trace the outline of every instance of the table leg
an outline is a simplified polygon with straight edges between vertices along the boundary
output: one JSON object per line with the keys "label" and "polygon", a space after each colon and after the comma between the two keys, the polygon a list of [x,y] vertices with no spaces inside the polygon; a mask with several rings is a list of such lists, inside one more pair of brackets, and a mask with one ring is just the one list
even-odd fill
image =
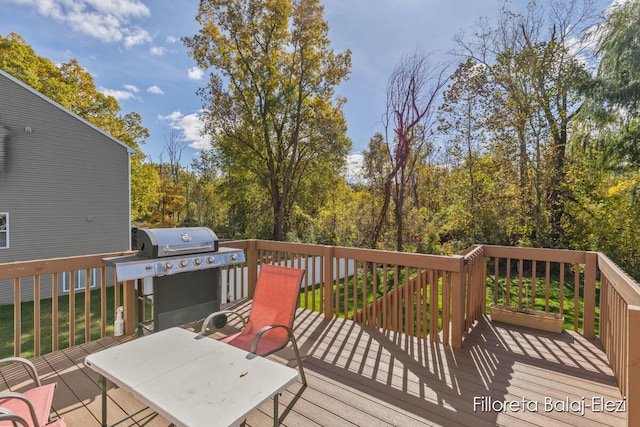
{"label": "table leg", "polygon": [[107,381],[106,377],[100,375],[100,379],[102,387],[102,427],[107,427]]}
{"label": "table leg", "polygon": [[280,426],[279,425],[278,406],[278,398],[279,394],[275,394],[277,395],[274,395],[274,427]]}

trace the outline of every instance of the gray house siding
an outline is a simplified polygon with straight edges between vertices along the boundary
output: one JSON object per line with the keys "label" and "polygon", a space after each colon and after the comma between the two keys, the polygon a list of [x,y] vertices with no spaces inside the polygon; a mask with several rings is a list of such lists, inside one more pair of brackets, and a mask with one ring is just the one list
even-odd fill
{"label": "gray house siding", "polygon": [[[130,249],[130,205],[129,148],[102,131],[0,70],[0,127],[4,127],[6,135],[0,145],[3,154],[0,158],[0,213],[8,213],[9,248],[0,248],[0,263],[120,251]],[[13,290],[0,283],[0,303],[5,302]],[[24,290],[26,300],[32,291]]]}

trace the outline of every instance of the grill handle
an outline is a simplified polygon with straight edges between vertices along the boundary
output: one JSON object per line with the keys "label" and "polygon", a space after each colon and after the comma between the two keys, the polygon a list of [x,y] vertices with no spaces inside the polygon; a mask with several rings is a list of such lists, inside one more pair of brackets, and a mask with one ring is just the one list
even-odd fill
{"label": "grill handle", "polygon": [[193,246],[189,247],[181,247],[176,249],[170,248],[172,247],[166,246],[162,249],[166,253],[191,252],[190,251],[206,249],[209,250],[213,250],[213,246],[210,244],[206,244],[208,245]]}

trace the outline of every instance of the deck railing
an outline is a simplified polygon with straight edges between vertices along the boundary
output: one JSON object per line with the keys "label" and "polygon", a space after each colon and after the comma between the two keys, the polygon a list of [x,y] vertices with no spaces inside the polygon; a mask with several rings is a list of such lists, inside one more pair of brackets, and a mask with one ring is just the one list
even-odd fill
{"label": "deck railing", "polygon": [[248,284],[246,295],[232,291],[237,288],[237,284],[225,283],[227,295],[233,294],[239,297],[251,296],[257,275],[257,266],[264,263],[287,265],[306,269],[301,296],[301,307],[324,313],[326,318],[338,317],[347,318],[383,329],[401,332],[434,340],[442,339],[444,343],[460,348],[465,327],[465,301],[464,258],[460,256],[440,256],[329,246],[254,240],[221,243],[220,245],[244,249],[247,255],[247,272]]}
{"label": "deck railing", "polygon": [[[519,308],[529,308],[565,316],[569,321],[569,327],[589,338],[599,336],[623,395],[627,397],[629,422],[640,420],[640,405],[630,403],[640,401],[640,341],[632,336],[640,329],[640,286],[603,254],[592,252],[477,245],[456,256],[439,256],[317,245],[254,240],[220,242],[220,246],[235,247],[246,251],[247,263],[226,268],[223,276],[222,291],[226,301],[252,296],[260,264],[278,264],[304,268],[306,272],[299,305],[305,309],[319,311],[328,318],[337,317],[347,318],[388,331],[395,331],[427,338],[457,347],[462,346],[464,335],[487,310],[487,302]],[[114,273],[102,263],[101,259],[131,253],[112,253],[65,258],[0,264],[0,285],[13,289],[13,354],[38,354],[104,336],[109,332],[117,306],[125,306],[125,331],[132,334],[136,324],[134,283],[130,281],[113,287]],[[69,286],[69,294],[57,296],[61,278],[64,274]],[[52,293],[50,313],[43,313],[41,299]],[[32,291],[33,303],[20,303],[25,287]],[[77,290],[75,284],[76,274],[84,277],[85,289]],[[61,304],[68,308],[69,317],[62,319],[59,314]],[[32,335],[33,344],[27,349],[25,335]],[[97,288],[89,288],[92,273],[96,278]],[[43,345],[50,335],[51,345]]]}
{"label": "deck railing", "polygon": [[623,271],[605,255],[598,253],[597,257],[600,274],[600,339],[623,396],[626,396],[628,404],[627,422],[629,426],[640,425],[640,359],[640,341],[638,333],[640,329],[640,285]]}
{"label": "deck railing", "polygon": [[588,338],[599,336],[622,395],[627,398],[627,426],[640,425],[640,362],[640,342],[636,332],[640,330],[640,285],[603,254],[594,252],[492,246],[482,246],[487,266],[486,284],[491,291],[491,303],[518,308],[528,308],[566,316],[570,319],[570,327]]}
{"label": "deck railing", "polygon": [[493,304],[521,309],[528,309],[557,314],[571,320],[574,331],[581,331],[586,338],[595,337],[595,322],[597,313],[596,292],[597,253],[593,252],[494,246],[484,246],[484,255],[487,259],[487,280]]}
{"label": "deck railing", "polygon": [[[13,304],[4,306],[13,310],[13,355],[38,355],[45,351],[55,351],[61,347],[74,346],[77,339],[83,342],[107,335],[107,328],[117,307],[121,305],[120,292],[115,292],[113,272],[102,264],[102,258],[130,254],[130,252],[112,253],[0,264],[0,282],[6,287],[12,288]],[[31,294],[33,302],[22,303],[23,294]],[[84,283],[84,289],[77,289],[76,281],[79,277]],[[23,348],[23,341],[33,342],[31,348]],[[52,307],[44,313],[42,307],[44,302]],[[68,286],[68,292],[62,293],[63,281]],[[113,301],[114,307],[107,307],[107,301]],[[11,316],[5,308],[3,318]],[[69,314],[63,318],[60,315],[61,310]],[[11,332],[5,323],[6,334]],[[11,351],[3,349],[4,356]],[[7,340],[1,344],[7,345],[11,342]],[[3,341],[9,337],[3,334]],[[50,345],[43,340],[50,339]],[[26,324],[25,319],[29,319],[30,324]],[[23,314],[23,307],[28,311]],[[5,289],[4,295],[10,293]]]}

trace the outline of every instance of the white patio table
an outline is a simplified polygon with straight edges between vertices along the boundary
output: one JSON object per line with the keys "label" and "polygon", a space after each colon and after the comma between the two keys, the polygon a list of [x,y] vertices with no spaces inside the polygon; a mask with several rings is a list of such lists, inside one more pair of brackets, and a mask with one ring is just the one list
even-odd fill
{"label": "white patio table", "polygon": [[248,414],[270,398],[274,396],[274,425],[278,426],[278,395],[296,380],[298,374],[296,370],[213,339],[179,328],[171,328],[91,354],[85,358],[85,365],[101,375],[102,387],[102,425],[107,427],[107,379],[136,397],[140,401],[177,426],[228,426],[240,424]]}

